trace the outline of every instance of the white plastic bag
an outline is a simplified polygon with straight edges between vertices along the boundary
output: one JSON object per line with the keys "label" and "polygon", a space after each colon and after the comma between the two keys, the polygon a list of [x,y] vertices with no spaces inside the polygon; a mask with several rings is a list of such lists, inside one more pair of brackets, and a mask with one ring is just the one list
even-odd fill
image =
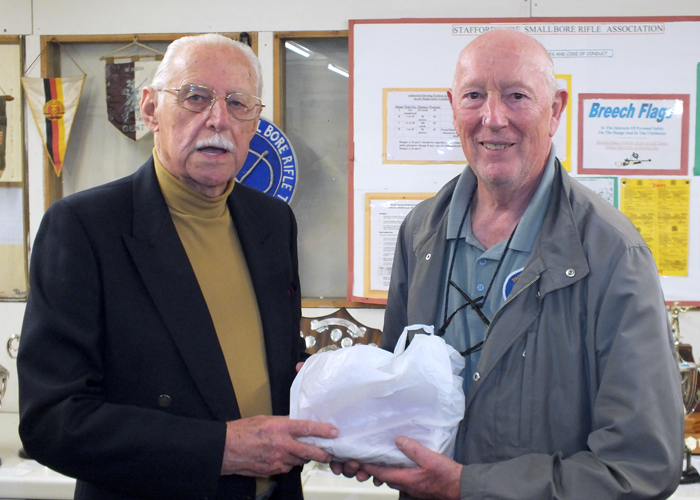
{"label": "white plastic bag", "polygon": [[[433,326],[415,325],[404,329],[393,354],[377,347],[361,345],[315,354],[308,359],[296,377],[291,388],[290,418],[304,419],[334,424],[341,434],[335,440],[312,437],[300,439],[331,453],[338,461],[357,460],[361,462],[398,466],[416,466],[396,446],[394,440],[399,435],[408,436],[434,451],[451,456],[454,446],[458,424],[463,417],[465,401],[460,374],[465,364],[463,357],[440,337],[433,335]],[[431,335],[416,334],[408,347],[404,348],[409,330],[425,332]]]}

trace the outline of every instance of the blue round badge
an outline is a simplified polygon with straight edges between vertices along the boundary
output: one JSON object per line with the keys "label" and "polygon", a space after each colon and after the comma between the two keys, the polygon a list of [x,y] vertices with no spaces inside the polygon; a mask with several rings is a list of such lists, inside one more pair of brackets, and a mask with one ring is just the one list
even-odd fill
{"label": "blue round badge", "polygon": [[291,144],[283,132],[274,124],[260,117],[257,131],[250,143],[248,155],[244,164],[236,179],[239,182],[289,203],[293,197],[298,177],[297,161]]}
{"label": "blue round badge", "polygon": [[524,268],[521,268],[514,271],[508,275],[504,282],[502,290],[504,302],[507,299],[521,275]]}

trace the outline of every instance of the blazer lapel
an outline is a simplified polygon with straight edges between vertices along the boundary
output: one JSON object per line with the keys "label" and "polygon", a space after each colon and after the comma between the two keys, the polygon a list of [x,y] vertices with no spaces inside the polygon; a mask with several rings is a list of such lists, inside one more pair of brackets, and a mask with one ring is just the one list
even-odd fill
{"label": "blazer lapel", "polygon": [[289,326],[286,313],[280,313],[279,295],[274,291],[279,287],[278,261],[282,256],[278,255],[275,245],[276,237],[267,224],[259,223],[271,214],[263,212],[265,208],[256,202],[255,198],[249,195],[247,186],[238,183],[229,198],[228,203],[249,271],[256,297],[265,339],[266,358],[270,380],[273,409],[274,414],[287,413],[289,389],[283,375],[289,364],[289,354],[293,348],[291,343],[296,339],[283,333]]}
{"label": "blazer lapel", "polygon": [[134,201],[133,234],[124,236],[125,242],[147,289],[166,326],[179,350],[186,366],[213,415],[216,419],[225,420],[240,418],[240,414],[222,351],[204,298],[189,260],[180,240],[161,192],[151,158],[134,176]]}

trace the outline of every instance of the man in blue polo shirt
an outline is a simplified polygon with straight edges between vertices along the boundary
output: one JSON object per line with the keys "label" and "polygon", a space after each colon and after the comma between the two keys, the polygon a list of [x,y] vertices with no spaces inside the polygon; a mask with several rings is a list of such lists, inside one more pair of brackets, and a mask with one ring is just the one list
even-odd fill
{"label": "man in blue polo shirt", "polygon": [[658,274],[650,250],[629,220],[604,200],[569,177],[557,159],[551,142],[568,100],[567,90],[557,89],[551,57],[536,40],[515,30],[494,30],[477,38],[461,52],[449,97],[468,167],[432,198],[418,205],[406,218],[398,238],[381,346],[392,350],[405,325],[432,324],[467,360],[464,372],[466,405],[453,457],[442,456],[405,437],[397,437],[396,444],[418,467],[401,469],[354,462],[332,465],[333,471],[385,483],[403,492],[401,498],[462,499],[630,499],[665,498],[675,490],[680,478],[683,443],[683,411],[677,363]]}

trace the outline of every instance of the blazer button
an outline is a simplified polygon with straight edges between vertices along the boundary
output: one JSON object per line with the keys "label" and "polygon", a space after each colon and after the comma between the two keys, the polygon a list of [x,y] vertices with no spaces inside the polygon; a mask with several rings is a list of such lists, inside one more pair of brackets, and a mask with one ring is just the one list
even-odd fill
{"label": "blazer button", "polygon": [[475,372],[472,377],[474,382],[478,382],[480,380],[480,376],[479,372]]}
{"label": "blazer button", "polygon": [[160,395],[157,399],[158,405],[163,408],[169,407],[171,403],[171,399],[169,395],[163,394],[164,395]]}

